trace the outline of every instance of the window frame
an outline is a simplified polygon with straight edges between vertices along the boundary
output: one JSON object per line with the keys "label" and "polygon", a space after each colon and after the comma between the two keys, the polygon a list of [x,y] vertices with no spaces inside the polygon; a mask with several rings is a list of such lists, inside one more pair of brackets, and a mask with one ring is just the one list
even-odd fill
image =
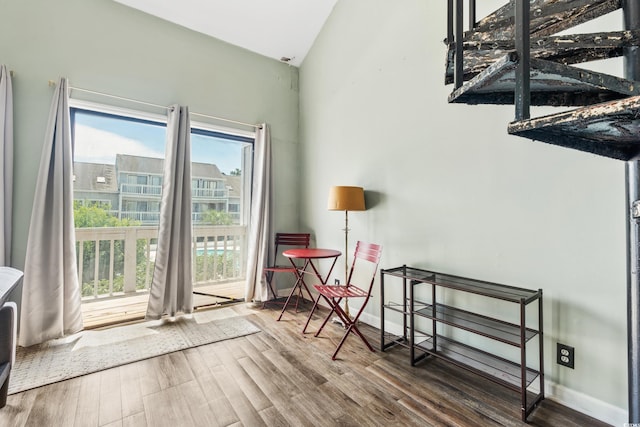
{"label": "window frame", "polygon": [[[242,185],[244,189],[241,196],[239,218],[242,225],[249,225],[253,174],[253,156],[256,140],[256,130],[244,130],[210,123],[200,120],[190,120],[191,134],[221,138],[246,144],[243,148],[241,165],[250,164],[250,174],[242,173]],[[168,120],[166,114],[157,113],[149,111],[128,108],[69,97],[69,101],[72,135],[72,139],[74,139],[75,110],[85,110],[93,113],[146,123],[167,125]],[[194,115],[205,118],[207,117],[194,112]]]}

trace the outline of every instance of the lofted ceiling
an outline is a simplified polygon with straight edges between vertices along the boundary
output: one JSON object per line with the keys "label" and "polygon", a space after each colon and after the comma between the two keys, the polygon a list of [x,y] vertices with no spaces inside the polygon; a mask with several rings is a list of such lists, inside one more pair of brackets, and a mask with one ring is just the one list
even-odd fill
{"label": "lofted ceiling", "polygon": [[313,44],[325,21],[331,12],[337,0],[158,0],[113,0],[117,2],[180,25],[268,57],[283,61],[295,66],[299,66]]}

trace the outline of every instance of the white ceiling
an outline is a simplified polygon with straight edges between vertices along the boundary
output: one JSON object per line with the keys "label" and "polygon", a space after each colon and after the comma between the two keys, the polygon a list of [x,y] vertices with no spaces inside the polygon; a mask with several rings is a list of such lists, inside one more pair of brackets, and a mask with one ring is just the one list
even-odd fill
{"label": "white ceiling", "polygon": [[275,59],[290,58],[289,64],[299,66],[313,44],[325,21],[331,12],[337,0],[162,0],[113,0],[123,4],[188,28],[211,36],[229,43]]}

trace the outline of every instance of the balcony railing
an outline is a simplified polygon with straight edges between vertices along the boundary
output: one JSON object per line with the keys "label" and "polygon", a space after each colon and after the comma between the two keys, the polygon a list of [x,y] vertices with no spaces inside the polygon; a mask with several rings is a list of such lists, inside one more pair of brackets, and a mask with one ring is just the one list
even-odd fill
{"label": "balcony railing", "polygon": [[192,198],[215,199],[225,199],[229,197],[229,193],[227,189],[214,189],[196,188],[192,188]]}
{"label": "balcony railing", "polygon": [[120,187],[120,193],[125,194],[144,195],[151,196],[160,197],[162,193],[162,185],[151,185],[133,184],[123,183]]}
{"label": "balcony railing", "polygon": [[[162,191],[162,185],[151,185],[135,184],[123,183],[120,187],[120,193],[127,195],[146,196],[161,197]],[[209,199],[227,199],[229,196],[229,192],[227,188],[221,189],[192,188],[192,198]]]}
{"label": "balcony railing", "polygon": [[[152,278],[157,246],[158,226],[76,228],[78,272],[82,288],[83,299],[88,300],[109,297],[116,297],[148,291]],[[194,227],[192,248],[194,287],[230,281],[240,281],[245,278],[247,245],[246,226],[223,226],[207,225]]]}
{"label": "balcony railing", "polygon": [[159,211],[121,211],[119,213],[120,219],[126,219],[143,223],[150,223],[157,224],[159,223],[160,213]]}
{"label": "balcony railing", "polygon": [[[146,224],[158,224],[160,215],[159,211],[152,212],[144,211],[129,211],[115,212],[115,216],[120,216],[120,219],[127,219]],[[192,212],[192,220],[194,224],[201,223],[207,220],[207,212]],[[240,218],[240,213],[236,212],[226,212],[234,222],[239,222]]]}

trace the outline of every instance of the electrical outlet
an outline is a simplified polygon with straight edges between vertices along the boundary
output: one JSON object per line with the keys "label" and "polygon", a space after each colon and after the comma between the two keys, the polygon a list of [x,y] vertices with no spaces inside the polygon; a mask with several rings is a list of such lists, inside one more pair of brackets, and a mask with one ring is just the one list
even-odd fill
{"label": "electrical outlet", "polygon": [[574,348],[564,344],[557,343],[557,364],[568,367],[574,370]]}
{"label": "electrical outlet", "polygon": [[334,279],[334,285],[340,285],[340,279]]}

